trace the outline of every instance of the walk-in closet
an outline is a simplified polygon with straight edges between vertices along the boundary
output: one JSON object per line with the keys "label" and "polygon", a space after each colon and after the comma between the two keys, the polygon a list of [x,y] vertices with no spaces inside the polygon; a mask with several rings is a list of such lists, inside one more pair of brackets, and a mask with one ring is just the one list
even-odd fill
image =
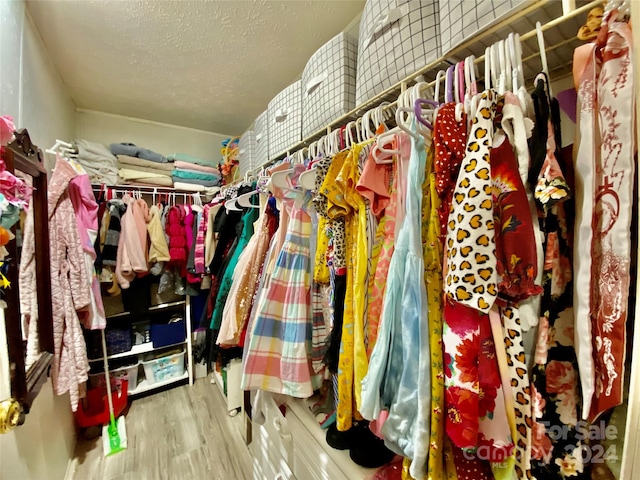
{"label": "walk-in closet", "polygon": [[638,191],[640,0],[0,0],[0,479],[9,480],[637,480],[640,473],[640,328],[635,327],[638,295]]}

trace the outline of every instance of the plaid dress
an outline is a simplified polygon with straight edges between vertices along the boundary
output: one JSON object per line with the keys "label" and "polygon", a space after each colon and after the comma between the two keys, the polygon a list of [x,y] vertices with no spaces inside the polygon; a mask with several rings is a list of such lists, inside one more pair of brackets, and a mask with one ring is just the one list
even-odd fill
{"label": "plaid dress", "polygon": [[265,290],[259,297],[243,367],[242,389],[259,389],[300,398],[310,397],[319,385],[312,364],[314,319],[312,303],[312,262],[310,248],[310,239],[312,232],[312,223],[308,209],[311,208],[311,195],[307,192],[292,189],[285,192],[282,206],[290,213],[286,237],[268,284],[264,286]]}

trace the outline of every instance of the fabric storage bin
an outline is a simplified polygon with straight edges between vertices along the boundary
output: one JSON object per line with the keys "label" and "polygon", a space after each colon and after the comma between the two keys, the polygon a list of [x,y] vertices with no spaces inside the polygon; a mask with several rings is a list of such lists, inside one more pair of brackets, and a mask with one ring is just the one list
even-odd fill
{"label": "fabric storage bin", "polygon": [[336,36],[314,53],[307,63],[302,75],[302,137],[305,138],[339,117],[355,108],[355,82],[357,62],[357,43],[354,38],[343,32]]}
{"label": "fabric storage bin", "polygon": [[244,176],[246,172],[253,169],[255,164],[254,161],[256,145],[255,144],[255,131],[249,130],[244,133],[240,138],[239,145],[239,172],[240,176]]}
{"label": "fabric storage bin", "polygon": [[438,16],[438,0],[367,0],[360,22],[356,85],[356,102],[359,106],[440,57],[440,45]]}
{"label": "fabric storage bin", "polygon": [[470,39],[476,34],[489,27],[492,23],[512,14],[521,8],[532,3],[532,0],[487,0],[479,1],[457,0],[439,0],[440,27],[442,51],[445,55],[466,40]]}
{"label": "fabric storage bin", "polygon": [[185,323],[184,319],[181,317],[177,319],[172,319],[167,323],[152,323],[150,329],[150,336],[154,348],[158,348],[177,344],[185,341],[186,337]]}
{"label": "fabric storage bin", "polygon": [[255,145],[255,149],[254,164],[256,167],[265,164],[269,159],[269,134],[267,117],[269,112],[265,111],[257,117],[254,123]]}
{"label": "fabric storage bin", "polygon": [[268,105],[269,155],[269,160],[272,160],[301,141],[302,117],[301,90],[301,81],[297,81],[282,91],[271,100]]}
{"label": "fabric storage bin", "polygon": [[146,379],[150,384],[159,382],[182,376],[185,371],[185,362],[184,364],[185,351],[182,352],[157,358],[142,362]]}
{"label": "fabric storage bin", "polygon": [[[105,330],[105,337],[108,356],[127,352],[131,350],[132,346],[132,332],[131,325],[119,321],[117,325],[109,325]],[[85,338],[87,353],[89,359],[100,359],[103,355],[100,330],[85,330]]]}

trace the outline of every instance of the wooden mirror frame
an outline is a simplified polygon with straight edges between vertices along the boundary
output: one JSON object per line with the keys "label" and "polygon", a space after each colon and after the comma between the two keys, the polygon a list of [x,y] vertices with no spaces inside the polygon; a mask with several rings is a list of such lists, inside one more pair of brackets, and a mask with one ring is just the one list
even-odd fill
{"label": "wooden mirror frame", "polygon": [[42,150],[33,145],[26,128],[15,132],[15,139],[6,146],[3,156],[7,171],[13,173],[17,170],[33,177],[33,192],[30,206],[33,210],[34,218],[35,261],[37,284],[38,322],[39,348],[41,353],[38,359],[27,371],[25,364],[25,348],[22,336],[18,274],[19,263],[17,243],[14,239],[6,247],[9,252],[7,258],[9,265],[7,277],[11,285],[4,292],[7,305],[5,312],[5,322],[10,368],[11,396],[21,404],[24,413],[28,413],[41,387],[45,383],[54,352],[53,321],[51,294],[51,284],[47,185],[48,181]]}

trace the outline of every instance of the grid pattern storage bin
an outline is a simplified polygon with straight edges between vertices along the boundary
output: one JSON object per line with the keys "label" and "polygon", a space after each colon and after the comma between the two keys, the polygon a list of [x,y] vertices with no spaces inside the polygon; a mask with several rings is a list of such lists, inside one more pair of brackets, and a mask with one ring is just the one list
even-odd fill
{"label": "grid pattern storage bin", "polygon": [[442,52],[446,54],[466,40],[471,38],[476,34],[501,19],[532,3],[532,0],[487,0],[479,1],[457,0],[439,0],[440,25],[441,33]]}
{"label": "grid pattern storage bin", "polygon": [[357,62],[357,43],[354,38],[343,32],[339,34],[314,53],[307,63],[302,75],[302,136],[306,137],[314,133],[332,121],[355,108],[355,82]]}
{"label": "grid pattern storage bin", "polygon": [[269,153],[269,161],[275,158],[302,140],[302,120],[301,81],[299,80],[282,91],[271,100],[268,105]]}
{"label": "grid pattern storage bin", "polygon": [[356,86],[356,101],[359,106],[440,57],[440,33],[438,11],[438,0],[367,0],[360,23]]}
{"label": "grid pattern storage bin", "polygon": [[248,130],[240,137],[239,146],[239,176],[245,176],[246,172],[253,169],[256,164],[254,160],[256,147],[255,132],[252,130]]}
{"label": "grid pattern storage bin", "polygon": [[184,361],[185,357],[185,351],[183,351],[178,353],[157,358],[147,361],[142,361],[146,380],[149,384],[160,382],[182,376],[185,371],[185,365]]}
{"label": "grid pattern storage bin", "polygon": [[255,145],[255,151],[254,164],[256,167],[265,163],[269,160],[269,133],[267,117],[269,112],[265,111],[257,117],[254,123]]}

